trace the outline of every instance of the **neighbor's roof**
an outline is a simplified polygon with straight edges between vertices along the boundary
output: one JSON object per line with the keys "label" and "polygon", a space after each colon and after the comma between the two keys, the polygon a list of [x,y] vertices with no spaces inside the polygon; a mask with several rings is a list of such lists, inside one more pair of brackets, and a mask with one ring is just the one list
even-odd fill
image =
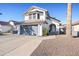
{"label": "neighbor's roof", "polygon": [[22,23],[22,22],[17,21],[13,21],[15,25],[18,25]]}
{"label": "neighbor's roof", "polygon": [[79,20],[78,20],[74,22],[73,21],[72,26],[77,25],[79,24]]}
{"label": "neighbor's roof", "polygon": [[17,21],[11,20],[8,22],[12,22],[16,25],[19,25],[23,22],[21,21]]}
{"label": "neighbor's roof", "polygon": [[[78,20],[74,22],[73,21],[72,26],[79,25],[79,20]],[[65,27],[66,27],[66,24],[60,26]]]}
{"label": "neighbor's roof", "polygon": [[9,25],[9,22],[1,21],[0,20],[0,25],[4,25],[5,26]]}
{"label": "neighbor's roof", "polygon": [[[6,26],[10,25],[9,22],[1,21],[0,20],[0,25]],[[15,25],[19,25],[23,22],[13,21]]]}

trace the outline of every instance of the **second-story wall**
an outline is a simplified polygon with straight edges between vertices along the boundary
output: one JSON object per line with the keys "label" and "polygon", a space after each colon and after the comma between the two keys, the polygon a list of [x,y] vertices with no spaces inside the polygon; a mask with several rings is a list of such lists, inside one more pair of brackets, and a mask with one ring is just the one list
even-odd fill
{"label": "second-story wall", "polygon": [[34,10],[29,10],[27,14],[25,16],[24,14],[24,18],[25,22],[27,20],[38,20],[36,19],[42,20],[46,20],[46,15],[47,17],[46,11],[39,9],[32,9]]}

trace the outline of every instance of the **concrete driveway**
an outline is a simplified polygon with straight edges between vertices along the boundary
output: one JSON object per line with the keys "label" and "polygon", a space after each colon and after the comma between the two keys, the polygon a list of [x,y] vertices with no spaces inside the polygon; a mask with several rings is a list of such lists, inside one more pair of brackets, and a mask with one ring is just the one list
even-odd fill
{"label": "concrete driveway", "polygon": [[51,38],[51,39],[55,38],[55,36],[51,37],[53,36],[41,37],[32,36],[18,35],[11,35],[13,34],[10,35],[0,36],[0,55],[3,56],[26,56],[24,55],[28,56],[31,55],[31,54],[40,44],[43,40]]}

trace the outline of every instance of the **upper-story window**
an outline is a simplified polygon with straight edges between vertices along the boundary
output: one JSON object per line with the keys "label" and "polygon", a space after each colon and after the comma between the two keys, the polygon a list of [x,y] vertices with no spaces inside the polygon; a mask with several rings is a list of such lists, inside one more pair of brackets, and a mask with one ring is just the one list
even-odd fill
{"label": "upper-story window", "polygon": [[41,19],[43,16],[43,12],[36,12],[29,14],[29,19]]}
{"label": "upper-story window", "polygon": [[29,19],[32,19],[32,14],[29,14]]}
{"label": "upper-story window", "polygon": [[37,14],[37,19],[40,19],[40,14]]}
{"label": "upper-story window", "polygon": [[33,19],[36,19],[36,13],[33,13]]}

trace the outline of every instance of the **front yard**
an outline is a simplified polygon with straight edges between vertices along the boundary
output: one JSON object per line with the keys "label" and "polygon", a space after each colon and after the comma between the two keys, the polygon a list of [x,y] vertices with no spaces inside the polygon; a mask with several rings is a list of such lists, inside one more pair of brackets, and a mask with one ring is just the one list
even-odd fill
{"label": "front yard", "polygon": [[28,56],[26,55],[37,56],[55,56],[53,55],[58,56],[70,56],[74,55],[75,56],[79,56],[79,38],[71,38],[67,37],[64,35],[60,35],[54,36],[56,35],[52,36],[46,36],[42,37],[32,36],[18,35],[9,34],[7,35],[1,35],[0,38],[0,55],[12,55],[10,56],[17,55],[15,56],[19,55],[17,56],[21,55],[25,55]]}

